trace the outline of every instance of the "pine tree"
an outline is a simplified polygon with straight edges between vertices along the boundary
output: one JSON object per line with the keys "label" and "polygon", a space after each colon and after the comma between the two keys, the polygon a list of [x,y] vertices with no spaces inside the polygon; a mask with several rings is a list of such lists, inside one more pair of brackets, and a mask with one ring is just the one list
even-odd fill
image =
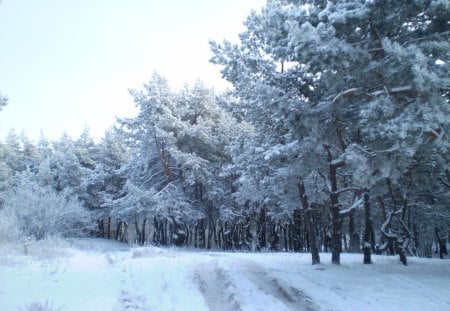
{"label": "pine tree", "polygon": [[[434,155],[442,159],[448,158],[449,143],[447,134],[450,129],[448,97],[450,82],[450,71],[446,70],[449,62],[449,19],[450,9],[446,1],[400,1],[387,3],[382,1],[306,1],[270,0],[260,13],[253,12],[246,21],[246,31],[240,35],[240,45],[211,43],[214,54],[212,61],[223,66],[222,75],[233,84],[242,116],[256,127],[258,135],[249,144],[258,146],[260,152],[266,152],[267,157],[254,157],[253,166],[247,163],[246,167],[259,167],[244,180],[256,179],[259,183],[258,172],[267,180],[269,176],[289,180],[305,177],[305,182],[313,171],[319,171],[328,187],[334,226],[334,243],[333,262],[338,263],[341,249],[342,219],[348,211],[342,201],[349,201],[349,208],[359,207],[361,199],[351,199],[362,194],[360,189],[367,188],[376,194],[387,193],[386,180],[391,180],[397,193],[407,190],[415,196],[418,189],[411,186],[411,168],[417,169],[425,163],[416,160],[425,154]],[[272,183],[271,189],[281,188],[280,195],[274,197],[276,205],[292,196],[287,183]],[[306,190],[323,187],[318,183],[310,185],[305,184]],[[445,165],[437,168],[442,177],[446,169]],[[293,144],[292,153],[282,149]]]}
{"label": "pine tree", "polygon": [[3,108],[3,107],[7,105],[8,99],[6,96],[2,95],[2,93],[0,93],[0,112]]}

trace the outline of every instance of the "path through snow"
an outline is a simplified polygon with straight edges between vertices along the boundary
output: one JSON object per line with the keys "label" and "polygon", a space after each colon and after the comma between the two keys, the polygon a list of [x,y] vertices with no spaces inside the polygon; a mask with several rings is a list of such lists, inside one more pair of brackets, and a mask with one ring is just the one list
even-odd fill
{"label": "path through snow", "polygon": [[450,310],[450,261],[443,260],[411,258],[409,267],[402,266],[395,257],[374,256],[374,265],[363,265],[361,255],[343,254],[341,266],[332,265],[328,254],[321,254],[324,264],[312,267],[309,254],[277,253],[253,254],[183,251],[150,247],[129,248],[122,245],[95,240],[90,240],[76,243],[62,251],[49,250],[46,256],[42,256],[46,248],[39,248],[40,256],[0,255],[0,310],[4,311],[23,309],[31,304],[52,306],[64,310],[196,310],[240,311],[253,310],[304,310],[308,311],[333,310]]}

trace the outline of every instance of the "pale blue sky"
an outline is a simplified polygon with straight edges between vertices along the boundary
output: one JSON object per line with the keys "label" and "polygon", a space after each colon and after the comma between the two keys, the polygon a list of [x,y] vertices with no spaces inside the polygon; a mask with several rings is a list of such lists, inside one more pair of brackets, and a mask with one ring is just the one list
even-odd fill
{"label": "pale blue sky", "polygon": [[64,131],[74,137],[78,136],[85,125],[89,126],[93,135],[99,137],[114,121],[116,116],[131,116],[134,111],[134,105],[127,88],[140,88],[150,77],[155,70],[167,77],[174,87],[180,87],[185,82],[192,83],[199,78],[209,85],[223,90],[227,84],[220,79],[220,68],[209,63],[210,53],[208,39],[221,41],[225,38],[236,42],[238,33],[244,29],[242,24],[252,7],[258,9],[264,4],[265,0],[172,0],[168,1],[136,0],[3,0],[0,4],[0,92],[9,97],[9,104],[0,113],[0,139],[4,138],[13,126],[19,134],[23,129],[30,138],[38,139],[41,128],[50,139],[59,138]]}

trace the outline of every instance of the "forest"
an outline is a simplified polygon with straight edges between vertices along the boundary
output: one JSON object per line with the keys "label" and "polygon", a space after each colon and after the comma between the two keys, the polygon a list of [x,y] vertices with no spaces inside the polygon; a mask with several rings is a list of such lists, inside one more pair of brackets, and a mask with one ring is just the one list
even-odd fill
{"label": "forest", "polygon": [[[321,252],[331,252],[331,262],[339,265],[342,252],[361,253],[363,263],[372,263],[372,254],[396,255],[405,266],[410,256],[445,258],[450,236],[450,2],[446,0],[401,0],[397,1],[357,0],[268,0],[265,7],[248,15],[239,43],[211,41],[212,62],[221,68],[222,75],[232,86],[230,90],[219,93],[200,82],[174,91],[162,74],[154,73],[141,89],[129,91],[139,111],[135,117],[118,119],[98,142],[87,129],[77,139],[64,134],[59,140],[49,141],[44,133],[36,143],[12,130],[0,145],[0,241],[17,242],[55,237],[99,237],[131,244],[184,247],[213,250],[256,252],[310,252],[312,264],[319,264]],[[0,106],[14,104],[0,93]]]}

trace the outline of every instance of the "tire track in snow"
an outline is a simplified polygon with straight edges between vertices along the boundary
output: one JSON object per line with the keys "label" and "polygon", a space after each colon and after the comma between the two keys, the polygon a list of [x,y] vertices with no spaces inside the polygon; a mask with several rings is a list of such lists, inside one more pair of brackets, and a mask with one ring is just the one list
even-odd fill
{"label": "tire track in snow", "polygon": [[242,272],[244,276],[257,285],[258,288],[265,293],[274,297],[284,304],[288,309],[298,311],[302,310],[307,311],[315,311],[320,309],[308,295],[302,290],[290,285],[284,284],[274,277],[268,274],[264,268],[255,262],[249,261],[244,263]]}
{"label": "tire track in snow", "polygon": [[122,288],[120,296],[119,301],[121,308],[120,310],[149,310],[145,297],[140,295],[134,295],[129,292],[130,291],[124,290]]}
{"label": "tire track in snow", "polygon": [[198,283],[199,288],[210,310],[221,311],[241,311],[242,309],[237,297],[236,288],[231,282],[226,273],[223,269],[219,268],[216,262],[205,262],[195,270],[195,279]]}
{"label": "tire track in snow", "polygon": [[119,298],[118,297],[119,309],[120,311],[127,310],[140,310],[144,311],[147,310],[151,310],[147,304],[147,300],[145,296],[137,294],[133,294],[130,290],[136,291],[133,285],[134,275],[133,271],[122,261],[121,274],[122,272],[122,277],[120,281],[121,287]]}

